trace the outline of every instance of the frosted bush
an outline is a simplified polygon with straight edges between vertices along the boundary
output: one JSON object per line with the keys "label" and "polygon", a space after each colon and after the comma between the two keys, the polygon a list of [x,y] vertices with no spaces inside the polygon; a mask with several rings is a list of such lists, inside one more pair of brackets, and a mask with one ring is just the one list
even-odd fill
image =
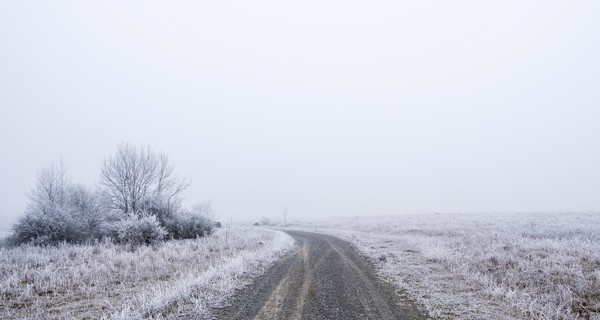
{"label": "frosted bush", "polygon": [[94,192],[81,185],[71,183],[67,176],[65,166],[61,164],[43,168],[39,173],[36,183],[28,195],[28,202],[25,214],[12,227],[13,235],[8,239],[11,244],[16,245],[26,243],[41,245],[54,245],[61,242],[80,243],[100,238],[102,234],[106,216],[101,209],[100,201]]}
{"label": "frosted bush", "polygon": [[115,223],[112,225],[117,236],[117,241],[123,243],[128,243],[133,245],[152,244],[164,239],[168,232],[160,224],[155,216],[144,213],[138,214],[129,214],[126,218]]}
{"label": "frosted bush", "polygon": [[46,208],[43,212],[33,211],[20,218],[13,226],[13,233],[9,238],[9,242],[14,244],[29,243],[41,245],[52,244],[56,244],[64,241],[69,242],[82,242],[86,237],[85,230],[80,222],[74,218],[71,210],[55,206]]}
{"label": "frosted bush", "polygon": [[165,221],[165,226],[170,238],[177,239],[191,239],[212,234],[214,222],[209,219],[201,215],[195,214],[191,212],[182,212],[175,214]]}
{"label": "frosted bush", "polygon": [[73,184],[68,177],[63,163],[43,168],[38,174],[37,181],[28,195],[28,201],[26,213],[13,225],[13,233],[8,242],[14,246],[27,243],[38,245],[55,245],[62,242],[75,243],[91,243],[107,237],[119,242],[135,245],[154,243],[165,238],[168,233],[171,239],[188,239],[208,235],[212,232],[213,222],[204,214],[213,214],[209,201],[192,209],[194,214],[181,209],[181,194],[189,185],[189,180],[174,175],[174,169],[166,154],[152,152],[149,147],[139,148],[129,144],[120,144],[116,154],[106,159],[102,167],[98,189],[93,191],[80,184]]}

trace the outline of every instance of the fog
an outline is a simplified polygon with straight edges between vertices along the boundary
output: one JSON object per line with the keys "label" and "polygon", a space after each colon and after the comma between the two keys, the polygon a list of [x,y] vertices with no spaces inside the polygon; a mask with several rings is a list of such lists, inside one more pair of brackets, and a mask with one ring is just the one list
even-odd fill
{"label": "fog", "polygon": [[211,200],[219,220],[252,221],[264,216],[279,219],[285,207],[290,221],[332,217],[447,212],[506,212],[600,210],[600,22],[598,1],[300,1],[165,1],[31,1],[5,0],[0,3],[0,229],[7,229],[25,210],[28,191],[41,167],[63,160],[73,180],[94,186],[103,160],[115,152],[117,143],[127,142],[167,153],[178,174],[190,178],[193,184],[186,193],[186,204]]}

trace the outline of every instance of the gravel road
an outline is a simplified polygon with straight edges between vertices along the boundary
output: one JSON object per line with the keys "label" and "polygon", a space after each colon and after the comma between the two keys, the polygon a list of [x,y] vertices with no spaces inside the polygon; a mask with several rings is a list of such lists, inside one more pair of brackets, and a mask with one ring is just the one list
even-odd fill
{"label": "gravel road", "polygon": [[371,263],[363,257],[347,242],[332,236],[313,233],[290,231],[289,234],[297,240],[298,249],[284,257],[251,285],[237,292],[229,307],[213,310],[216,319],[373,319],[426,319],[410,300],[398,294],[391,285],[378,279]]}

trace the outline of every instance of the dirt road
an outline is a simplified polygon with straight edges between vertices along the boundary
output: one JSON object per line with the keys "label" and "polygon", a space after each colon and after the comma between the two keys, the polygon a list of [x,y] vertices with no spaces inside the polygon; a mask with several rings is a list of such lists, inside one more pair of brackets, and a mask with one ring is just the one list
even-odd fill
{"label": "dirt road", "polygon": [[350,244],[332,236],[303,232],[288,232],[298,242],[298,249],[289,254],[255,281],[253,285],[237,292],[229,307],[212,311],[218,319],[373,319],[426,319],[409,300],[398,295],[392,286],[378,279],[375,274],[372,264],[356,252]]}

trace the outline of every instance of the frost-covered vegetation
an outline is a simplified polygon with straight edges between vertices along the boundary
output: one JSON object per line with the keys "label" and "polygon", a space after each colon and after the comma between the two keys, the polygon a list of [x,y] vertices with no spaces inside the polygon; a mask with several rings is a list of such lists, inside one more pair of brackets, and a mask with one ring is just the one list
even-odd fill
{"label": "frost-covered vegetation", "polygon": [[364,253],[375,261],[381,273],[423,305],[432,317],[444,319],[600,319],[600,213],[541,214],[445,214],[342,219],[306,226],[312,230],[334,234],[351,241]]}
{"label": "frost-covered vegetation", "polygon": [[128,245],[103,242],[91,245],[62,244],[48,247],[34,246],[29,244],[11,248],[0,248],[0,319],[143,319],[175,318],[194,319],[210,319],[210,308],[218,307],[239,287],[249,283],[251,278],[261,273],[274,261],[293,246],[294,240],[283,232],[256,228],[235,228],[219,229],[210,236],[195,239],[161,242],[147,246],[133,247]]}
{"label": "frost-covered vegetation", "polygon": [[294,244],[293,238],[279,231],[227,227],[213,232],[212,210],[209,202],[183,209],[181,194],[190,183],[174,175],[172,166],[164,154],[156,154],[148,149],[121,144],[115,154],[104,161],[97,186],[90,188],[71,182],[62,163],[42,169],[30,194],[26,212],[13,226],[11,234],[0,242],[0,319],[121,319],[210,318],[210,308],[217,307],[237,288],[247,283]]}
{"label": "frost-covered vegetation", "polygon": [[155,153],[148,148],[139,148],[126,144],[121,144],[114,155],[106,159],[101,169],[100,178],[96,188],[90,188],[71,182],[62,163],[44,168],[39,172],[37,181],[28,196],[29,200],[25,214],[13,225],[13,233],[6,241],[13,245],[27,244],[44,245],[56,245],[62,243],[88,243],[108,238],[115,242],[127,243],[134,245],[151,244],[164,239],[191,239],[207,235],[212,232],[211,210],[209,205],[199,205],[189,209],[182,208],[181,194],[189,184],[187,180],[177,177],[166,155]]}
{"label": "frost-covered vegetation", "polygon": [[6,245],[6,238],[11,234],[7,231],[0,231],[0,248],[1,248]]}

